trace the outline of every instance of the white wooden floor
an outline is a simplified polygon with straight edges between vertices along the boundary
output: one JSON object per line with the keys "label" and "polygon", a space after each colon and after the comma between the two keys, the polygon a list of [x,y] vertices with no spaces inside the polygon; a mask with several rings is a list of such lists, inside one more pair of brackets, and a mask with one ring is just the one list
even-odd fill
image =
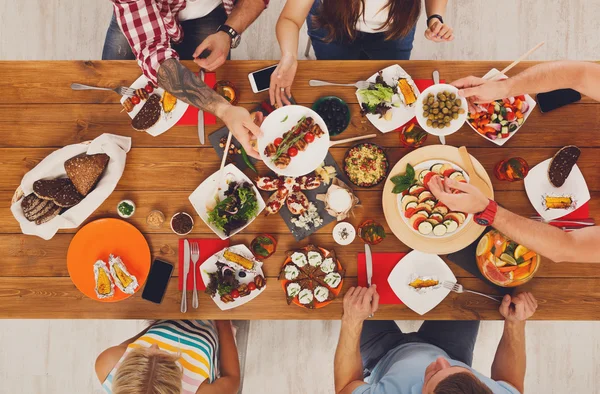
{"label": "white wooden floor", "polygon": [[[500,2],[476,0],[450,0],[446,20],[455,30],[456,40],[449,44],[433,44],[422,37],[424,21],[421,17],[412,59],[512,60],[543,39],[547,44],[530,58],[541,60],[564,59],[598,60],[600,49],[597,28],[600,17],[600,0],[507,0]],[[134,335],[144,326],[144,321],[4,320],[0,322],[0,394],[28,394],[101,393],[93,372],[95,356],[106,348]],[[16,60],[99,59],[112,8],[108,0],[0,0],[0,60]],[[333,356],[339,328],[339,322],[303,322],[259,321],[250,324],[243,393],[252,394],[264,392],[282,394],[329,393],[333,391]],[[600,322],[530,322],[527,333],[528,368],[526,388],[529,393],[559,394],[572,393],[600,394]],[[241,46],[232,53],[234,59],[277,59],[279,54],[274,35],[274,25],[285,0],[271,0],[270,7],[244,35]],[[475,353],[475,368],[488,374],[502,329],[502,322],[483,322]],[[404,330],[416,330],[421,322],[399,322]],[[303,33],[299,53],[304,51],[307,36]]]}

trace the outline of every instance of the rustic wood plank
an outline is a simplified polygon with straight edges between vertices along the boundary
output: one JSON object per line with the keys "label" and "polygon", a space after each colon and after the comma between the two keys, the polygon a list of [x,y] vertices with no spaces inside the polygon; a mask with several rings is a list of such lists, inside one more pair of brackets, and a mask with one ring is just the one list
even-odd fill
{"label": "rustic wood plank", "polygon": [[[132,148],[128,155],[126,169],[116,189],[121,190],[194,190],[201,182],[218,169],[220,161],[215,153],[206,154],[208,148]],[[22,176],[55,149],[44,148],[0,148],[0,164],[5,174],[0,180],[0,191],[13,191],[19,186]],[[496,163],[511,156],[523,157],[532,167],[556,154],[556,148],[541,147],[536,149],[522,148],[501,149],[495,148],[473,148],[468,151],[480,161],[490,175]],[[578,165],[586,179],[590,191],[600,191],[600,179],[597,175],[598,170],[597,157],[599,150],[595,148],[582,148],[582,153]],[[504,190],[523,191],[523,182],[499,182],[492,176],[494,189],[498,191]],[[404,148],[387,148],[386,152],[392,166],[409,151]],[[347,147],[334,147],[329,150],[338,164],[342,163]],[[266,167],[262,162],[257,167],[261,173],[266,173]],[[371,190],[383,190],[383,182]],[[178,175],[177,182],[173,181],[173,173]]]}
{"label": "rustic wood plank", "polygon": [[[148,134],[135,131],[130,127],[130,118],[121,109],[120,104],[33,104],[29,105],[9,105],[1,107],[4,115],[0,121],[0,148],[27,147],[54,147],[59,148],[69,144],[90,140],[104,133],[110,133],[133,137],[133,147],[199,147],[196,126],[177,126],[158,137],[153,137]],[[573,143],[573,133],[579,130],[576,143],[580,146],[599,147],[600,143],[596,130],[600,130],[600,111],[596,110],[596,104],[583,104],[575,106],[566,107],[544,114],[535,109],[523,127],[504,147],[537,148],[542,141],[545,147],[560,147]],[[380,134],[366,119],[361,116],[358,104],[350,104],[352,116],[351,123],[346,131],[334,139],[348,138],[371,133],[377,133],[376,143],[386,147],[400,147],[397,133]],[[464,125],[458,132],[447,138],[450,144],[462,144],[468,147],[495,147],[494,144],[477,135],[468,125]],[[206,126],[208,135],[224,125],[220,121],[215,125]],[[256,107],[256,103],[246,103],[242,105],[251,111]],[[438,143],[437,138],[431,137],[425,142],[429,145]],[[303,105],[313,104],[309,102]]]}
{"label": "rustic wood plank", "polygon": [[[187,314],[180,313],[181,292],[177,290],[177,278],[172,279],[162,304],[158,305],[142,300],[139,292],[131,298],[118,303],[101,303],[88,298],[79,292],[68,278],[0,278],[0,298],[3,306],[0,310],[0,318],[18,318],[125,319],[251,319],[289,319],[302,320],[307,319],[330,320],[341,319],[342,305],[341,297],[325,308],[310,310],[286,304],[283,291],[276,280],[268,280],[266,290],[253,301],[227,312],[220,311],[207,294],[199,293],[199,310],[189,309]],[[523,287],[535,295],[539,305],[533,320],[587,320],[600,318],[600,279],[563,278],[559,279],[536,278]],[[451,320],[501,319],[496,303],[477,295],[452,293],[438,306],[422,317],[413,312],[404,305],[381,305],[374,319],[391,320],[412,319]],[[465,278],[462,282],[468,288],[492,294],[494,290],[477,279]],[[342,295],[352,286],[356,285],[356,278],[346,278]]]}
{"label": "rustic wood plank", "polygon": [[[0,104],[65,103],[118,103],[119,96],[112,92],[94,91],[85,91],[73,92],[69,85],[74,82],[97,86],[113,87],[128,86],[142,73],[135,61],[38,61],[34,62],[2,61],[0,67],[1,74],[11,76],[0,81],[0,88],[3,94],[0,98]],[[493,67],[501,69],[510,63],[509,61],[473,61],[475,62],[429,60],[425,61],[309,61],[300,61],[292,92],[295,98],[302,102],[313,102],[325,93],[339,96],[351,103],[357,103],[353,88],[328,87],[324,89],[316,89],[308,86],[308,80],[328,77],[337,82],[354,82],[365,79],[378,70],[393,64],[400,64],[414,79],[430,79],[433,69],[440,70],[441,78],[449,82],[470,75],[482,76]],[[258,102],[267,97],[269,93],[252,94],[247,77],[248,73],[276,63],[276,61],[229,61],[217,70],[217,79],[228,79],[240,88],[240,103]],[[526,61],[519,64],[509,74],[514,75],[539,62]],[[197,67],[192,61],[185,61],[184,65],[197,72]],[[593,102],[586,98],[581,102]]]}

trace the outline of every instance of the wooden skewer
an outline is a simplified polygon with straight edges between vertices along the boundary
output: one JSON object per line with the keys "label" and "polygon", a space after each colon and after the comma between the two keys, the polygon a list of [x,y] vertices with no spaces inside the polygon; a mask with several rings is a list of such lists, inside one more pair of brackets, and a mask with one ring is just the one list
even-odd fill
{"label": "wooden skewer", "polygon": [[529,56],[538,49],[545,44],[544,40],[528,51],[509,65],[501,71],[493,76],[486,79],[491,80],[495,80],[500,77],[501,77],[501,75],[505,74],[523,60]]}
{"label": "wooden skewer", "polygon": [[227,159],[229,147],[230,147],[232,138],[232,133],[229,129],[226,145],[225,143],[224,151],[222,159],[220,166],[220,171],[219,169],[220,172],[223,168]]}
{"label": "wooden skewer", "polygon": [[330,141],[330,147],[341,144],[349,142],[361,140],[366,139],[373,138],[377,136],[377,134],[369,134],[369,135],[354,137],[341,140],[334,141]]}

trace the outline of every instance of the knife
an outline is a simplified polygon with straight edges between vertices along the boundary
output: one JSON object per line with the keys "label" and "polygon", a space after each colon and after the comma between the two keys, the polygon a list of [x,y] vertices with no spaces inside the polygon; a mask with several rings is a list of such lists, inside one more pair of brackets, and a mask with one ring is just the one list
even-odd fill
{"label": "knife", "polygon": [[190,266],[190,249],[189,242],[186,238],[184,241],[184,248],[183,281],[183,289],[181,307],[181,312],[184,313],[187,311],[187,280],[189,274]]}
{"label": "knife", "polygon": [[[433,77],[434,85],[438,84],[440,83],[439,72],[438,70],[434,70],[433,73]],[[445,137],[446,136],[440,135],[439,138],[441,144],[444,145],[446,144]]]}
{"label": "knife", "polygon": [[370,248],[368,244],[365,244],[365,252],[366,270],[367,282],[369,287],[371,286],[372,282],[372,256]]}
{"label": "knife", "polygon": [[[198,114],[198,133],[201,146],[205,144],[205,137],[204,120],[204,116],[203,111],[199,109]],[[204,83],[204,78],[205,76],[204,71],[202,68],[199,73],[200,78]]]}

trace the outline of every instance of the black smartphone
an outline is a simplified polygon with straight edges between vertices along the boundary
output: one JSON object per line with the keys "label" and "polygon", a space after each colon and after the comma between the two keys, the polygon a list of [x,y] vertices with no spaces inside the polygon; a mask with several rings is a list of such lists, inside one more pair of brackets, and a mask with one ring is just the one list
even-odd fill
{"label": "black smartphone", "polygon": [[152,263],[144,289],[142,294],[142,298],[149,301],[159,304],[162,302],[167,287],[173,271],[173,265],[165,261],[156,258]]}
{"label": "black smartphone", "polygon": [[538,93],[536,98],[541,112],[546,113],[553,110],[572,103],[579,101],[582,97],[580,93],[572,89],[560,89],[552,91],[543,93]]}
{"label": "black smartphone", "polygon": [[270,85],[270,81],[271,75],[276,68],[277,64],[272,66],[268,67],[248,74],[248,76],[251,86],[253,92],[258,93],[269,89]]}

